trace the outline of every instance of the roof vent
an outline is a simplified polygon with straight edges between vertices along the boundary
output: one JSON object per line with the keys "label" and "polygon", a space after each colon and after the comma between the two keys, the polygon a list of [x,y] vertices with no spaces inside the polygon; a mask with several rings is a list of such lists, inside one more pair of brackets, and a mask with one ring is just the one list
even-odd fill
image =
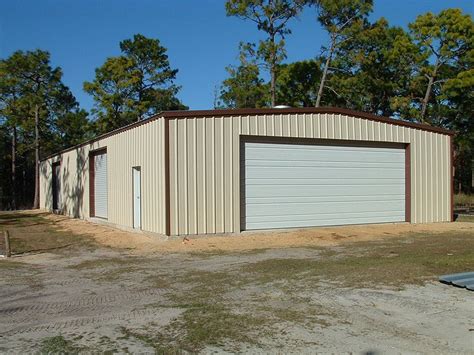
{"label": "roof vent", "polygon": [[277,105],[272,108],[278,109],[282,109],[291,108],[291,106],[285,105]]}

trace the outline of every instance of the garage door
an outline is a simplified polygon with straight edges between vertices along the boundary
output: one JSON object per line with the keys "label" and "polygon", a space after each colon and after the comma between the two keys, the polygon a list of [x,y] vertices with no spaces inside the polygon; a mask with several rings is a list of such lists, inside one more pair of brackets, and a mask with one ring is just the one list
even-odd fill
{"label": "garage door", "polygon": [[355,224],[394,222],[405,221],[405,152],[403,148],[384,147],[266,143],[244,142],[242,147],[241,180],[242,207],[241,212],[241,228],[245,230]]}
{"label": "garage door", "polygon": [[107,205],[108,201],[107,182],[107,153],[103,153],[94,155],[94,192],[95,216],[102,218],[108,218],[108,209]]}

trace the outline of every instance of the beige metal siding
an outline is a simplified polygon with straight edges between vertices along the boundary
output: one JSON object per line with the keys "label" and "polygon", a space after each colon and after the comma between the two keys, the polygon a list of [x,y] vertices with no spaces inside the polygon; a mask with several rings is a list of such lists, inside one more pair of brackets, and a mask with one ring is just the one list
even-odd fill
{"label": "beige metal siding", "polygon": [[108,222],[118,225],[133,228],[132,167],[141,165],[142,181],[142,229],[151,232],[165,234],[165,186],[164,151],[164,119],[159,119],[134,128],[100,140],[91,144],[78,148],[42,162],[40,178],[40,203],[42,208],[52,210],[52,195],[51,186],[52,162],[61,160],[60,176],[62,188],[61,197],[63,204],[63,212],[67,215],[78,218],[89,218],[89,151],[101,148],[107,147],[108,165]]}
{"label": "beige metal siding", "polygon": [[172,235],[203,233],[240,232],[240,135],[281,137],[354,140],[411,143],[411,222],[416,223],[450,221],[450,178],[449,174],[450,150],[449,136],[417,129],[338,114],[274,114],[253,116],[189,118],[173,119],[169,120],[170,182],[170,227]]}
{"label": "beige metal siding", "polygon": [[[240,136],[259,136],[372,141],[410,143],[411,173],[411,222],[417,223],[449,221],[451,217],[450,136],[442,134],[339,114],[281,114],[205,117],[169,118],[169,177],[170,235],[240,232]],[[109,175],[108,196],[109,223],[133,228],[132,189],[132,166],[142,166],[142,230],[158,233],[166,233],[165,148],[165,118],[160,118],[57,156],[41,163],[40,199],[41,207],[52,210],[52,198],[51,183],[53,162],[61,160],[60,178],[62,187],[61,198],[65,215],[87,219],[89,215],[89,151],[107,146]]]}

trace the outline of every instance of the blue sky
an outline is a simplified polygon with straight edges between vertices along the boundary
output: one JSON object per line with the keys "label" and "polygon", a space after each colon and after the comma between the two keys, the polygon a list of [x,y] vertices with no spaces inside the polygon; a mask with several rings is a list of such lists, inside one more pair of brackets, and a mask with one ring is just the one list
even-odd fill
{"label": "blue sky", "polygon": [[[208,109],[213,107],[215,87],[226,77],[225,66],[237,63],[237,49],[239,41],[258,41],[260,35],[253,23],[225,16],[224,0],[27,0],[0,0],[0,58],[5,58],[16,50],[32,50],[38,48],[50,51],[53,64],[63,68],[65,84],[69,86],[83,108],[90,109],[94,102],[82,89],[83,82],[93,80],[95,68],[101,65],[107,57],[119,54],[119,42],[138,33],[159,39],[167,49],[172,67],[179,69],[176,83],[182,86],[178,97],[192,109]],[[372,16],[374,20],[383,16],[393,25],[405,26],[419,15],[428,11],[436,12],[449,7],[459,7],[472,15],[474,10],[474,0],[375,0],[375,10]],[[327,37],[315,20],[315,11],[311,9],[305,11],[299,18],[290,23],[293,34],[287,38],[288,62],[311,58],[320,53],[320,47],[326,43]]]}

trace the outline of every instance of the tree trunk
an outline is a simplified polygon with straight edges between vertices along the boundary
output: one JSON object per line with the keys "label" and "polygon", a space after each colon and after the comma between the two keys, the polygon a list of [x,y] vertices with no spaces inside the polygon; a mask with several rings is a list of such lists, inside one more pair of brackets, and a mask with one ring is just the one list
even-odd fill
{"label": "tree trunk", "polygon": [[[27,198],[24,196],[28,196],[29,197],[27,185],[26,173],[26,169],[25,164],[23,164],[22,175],[22,187],[21,194],[19,194],[19,201],[20,208],[26,205]],[[28,199],[28,205],[30,201]]]}
{"label": "tree trunk", "polygon": [[325,83],[329,66],[331,61],[335,45],[335,39],[333,38],[332,37],[331,42],[330,49],[324,67],[319,87],[316,102],[315,107],[319,107],[320,105],[321,100]]}
{"label": "tree trunk", "polygon": [[11,165],[11,195],[12,193],[11,200],[11,206],[13,210],[17,210],[17,205],[16,184],[16,157],[17,135],[17,130],[15,125],[13,128],[12,136]]}
{"label": "tree trunk", "polygon": [[275,107],[276,105],[276,66],[274,62],[271,65],[271,85],[270,89],[271,95],[271,107]]}
{"label": "tree trunk", "polygon": [[[137,122],[141,121],[143,118],[143,113],[140,111],[139,110],[137,117]],[[141,89],[138,94],[138,104],[141,104],[142,98],[142,94]]]}
{"label": "tree trunk", "polygon": [[35,110],[35,187],[33,208],[38,210],[39,206],[39,170],[40,148],[39,125],[39,107],[40,106],[36,105]]}
{"label": "tree trunk", "polygon": [[420,117],[420,119],[422,123],[426,123],[426,120],[425,120],[427,108],[429,101],[432,89],[433,84],[436,78],[438,67],[439,69],[439,60],[438,58],[435,64],[434,70],[432,74],[429,78],[429,80],[425,94],[425,95],[422,101],[422,107]]}

